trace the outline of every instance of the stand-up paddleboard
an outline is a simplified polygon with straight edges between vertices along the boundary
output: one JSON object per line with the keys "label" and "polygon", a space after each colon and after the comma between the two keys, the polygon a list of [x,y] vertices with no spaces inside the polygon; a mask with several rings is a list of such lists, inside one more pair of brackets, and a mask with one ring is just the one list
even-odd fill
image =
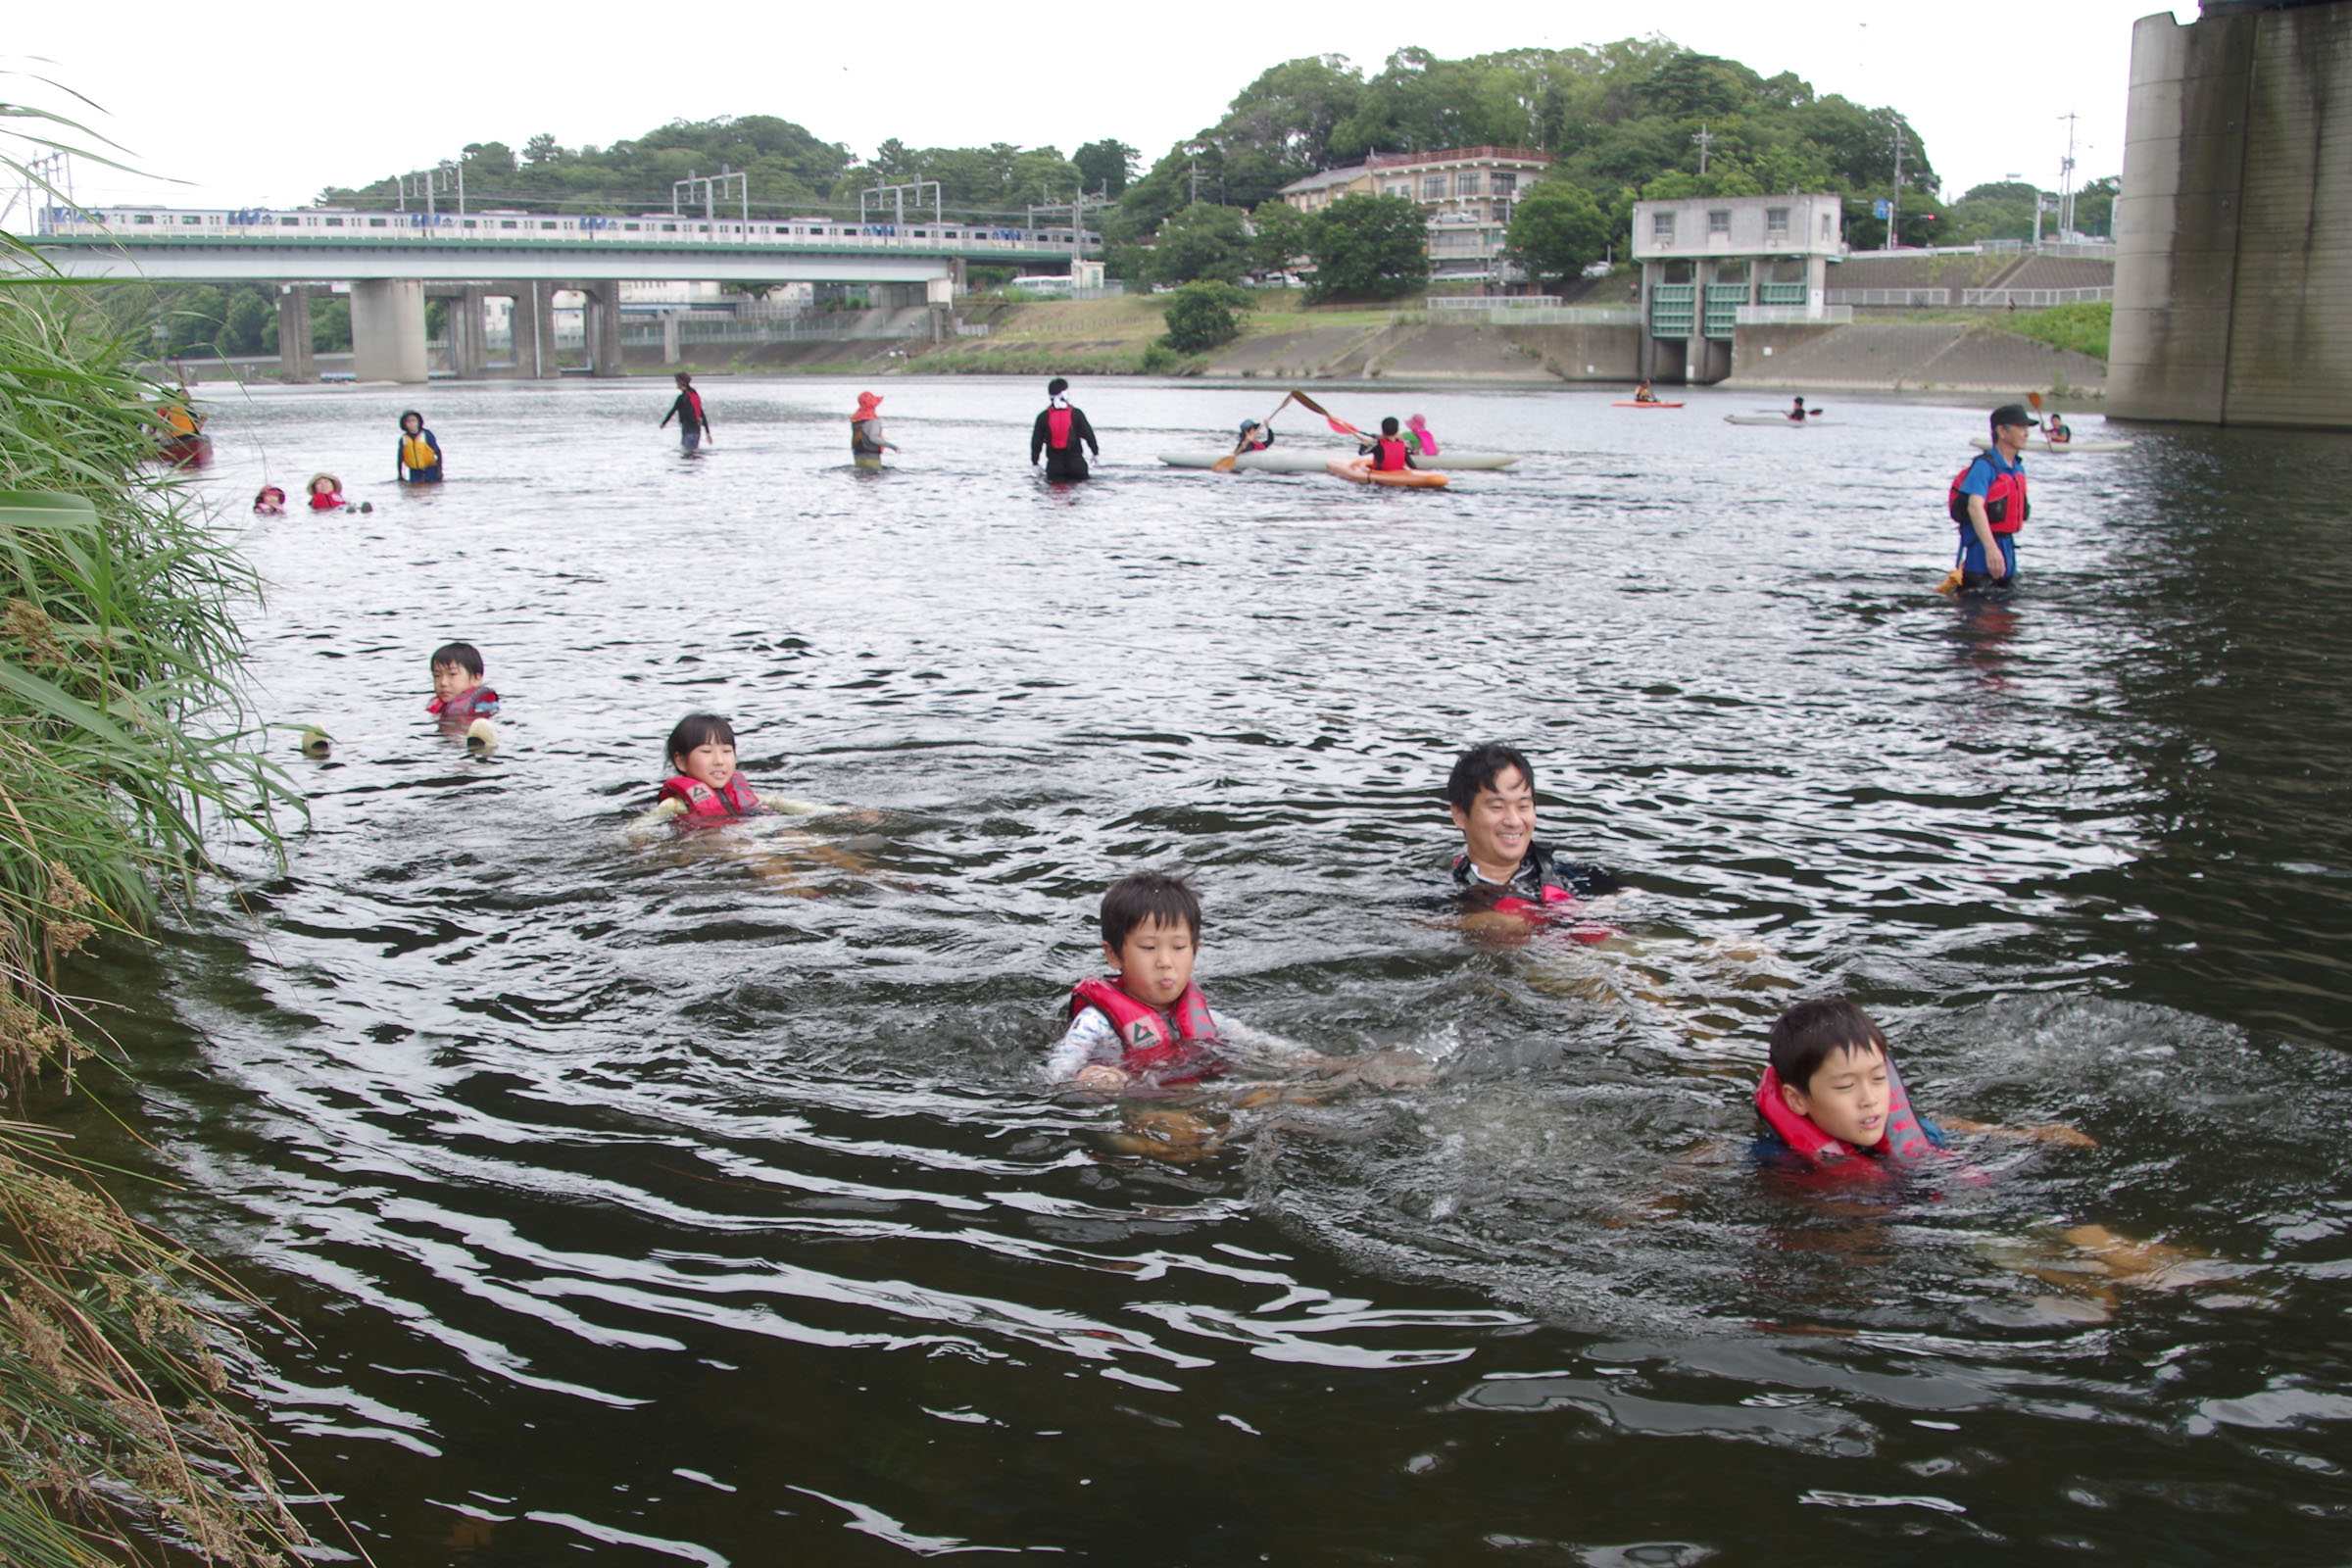
{"label": "stand-up paddleboard", "polygon": [[1795,428],[1801,428],[1826,422],[1819,418],[1795,419],[1781,414],[1754,414],[1750,415],[1728,415],[1724,416],[1725,422],[1740,425],[1773,426],[1778,425]]}
{"label": "stand-up paddleboard", "polygon": [[1346,461],[1332,458],[1326,465],[1327,471],[1336,476],[1358,483],[1369,483],[1411,488],[1434,488],[1447,485],[1448,477],[1445,472],[1411,469],[1375,471],[1367,460]]}
{"label": "stand-up paddleboard", "polygon": [[[2021,450],[2059,456],[2074,454],[2093,455],[2118,453],[2130,450],[2132,442],[2112,440],[2074,440],[2054,444],[2043,438],[2033,438],[2024,443]],[[1989,451],[1993,445],[1987,438],[1972,438],[1969,444],[1981,451]]]}
{"label": "stand-up paddleboard", "polygon": [[1613,402],[1611,406],[1618,408],[1646,409],[1680,409],[1686,406],[1682,401],[1653,400],[1647,401],[1638,400],[1623,400]]}
{"label": "stand-up paddleboard", "polygon": [[[1242,454],[1232,460],[1235,470],[1294,473],[1321,473],[1332,460],[1326,452],[1305,448],[1276,449]],[[1443,459],[1448,469],[1501,469],[1521,461],[1518,453],[1458,453],[1448,450]],[[1160,453],[1159,459],[1164,465],[1178,468],[1208,469],[1230,454],[1209,452],[1196,453]]]}

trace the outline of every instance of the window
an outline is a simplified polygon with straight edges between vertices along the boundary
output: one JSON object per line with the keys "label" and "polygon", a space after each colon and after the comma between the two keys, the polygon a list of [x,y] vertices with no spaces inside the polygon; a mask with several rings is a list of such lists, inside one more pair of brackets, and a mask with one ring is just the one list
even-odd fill
{"label": "window", "polygon": [[1830,214],[1824,212],[1821,222],[1821,238],[1826,242],[1832,238],[1832,219]]}
{"label": "window", "polygon": [[660,225],[662,232],[677,232],[678,225],[674,223],[664,223]]}
{"label": "window", "polygon": [[558,227],[556,220],[542,220],[539,224],[540,229],[545,230],[553,230]]}
{"label": "window", "polygon": [[1509,203],[1504,201],[1497,201],[1493,204],[1492,213],[1492,220],[1497,223],[1507,223],[1511,218],[1511,207]]}
{"label": "window", "polygon": [[1443,174],[1424,175],[1421,181],[1421,197],[1425,200],[1443,199],[1446,194],[1446,176]]}
{"label": "window", "polygon": [[205,220],[201,215],[189,214],[182,216],[181,222],[185,225],[198,225],[203,223]]}
{"label": "window", "polygon": [[1481,177],[1478,172],[1465,171],[1459,173],[1456,180],[1456,193],[1461,196],[1470,197],[1479,195],[1481,187]]}
{"label": "window", "polygon": [[382,227],[387,226],[388,220],[381,218],[372,218],[367,220],[369,227]]}
{"label": "window", "polygon": [[1731,228],[1731,213],[1727,210],[1710,210],[1708,214],[1709,236],[1723,236],[1728,239]]}
{"label": "window", "polygon": [[1394,181],[1388,183],[1384,189],[1384,194],[1395,197],[1409,197],[1411,193],[1410,181]]}
{"label": "window", "polygon": [[337,227],[344,226],[346,220],[341,217],[328,217],[323,220],[324,226]]}
{"label": "window", "polygon": [[138,214],[133,216],[132,220],[134,224],[153,224],[155,220],[153,214]]}
{"label": "window", "polygon": [[300,219],[291,217],[284,217],[277,220],[280,226],[299,226]]}
{"label": "window", "polygon": [[620,225],[625,232],[636,232],[640,230],[640,224],[636,222],[625,222]]}
{"label": "window", "polygon": [[478,221],[471,219],[466,219],[461,220],[461,226],[465,228],[475,228],[479,226]]}
{"label": "window", "polygon": [[1652,221],[1653,243],[1663,246],[1670,246],[1675,242],[1676,215],[1671,210],[1653,213]]}
{"label": "window", "polygon": [[499,227],[504,230],[512,230],[516,228],[517,224],[516,220],[502,220],[499,224]]}
{"label": "window", "polygon": [[1496,172],[1493,174],[1491,184],[1492,194],[1497,197],[1510,197],[1515,195],[1519,175],[1513,172]]}
{"label": "window", "polygon": [[1789,208],[1768,208],[1766,214],[1766,233],[1768,241],[1787,241],[1789,230]]}

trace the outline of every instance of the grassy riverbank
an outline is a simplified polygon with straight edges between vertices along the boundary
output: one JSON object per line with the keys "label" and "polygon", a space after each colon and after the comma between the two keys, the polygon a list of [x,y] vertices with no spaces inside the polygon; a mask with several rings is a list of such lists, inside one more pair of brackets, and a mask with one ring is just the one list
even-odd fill
{"label": "grassy riverbank", "polygon": [[38,506],[0,507],[0,1085],[14,1110],[0,1125],[0,1561],[49,1568],[166,1560],[166,1544],[232,1564],[274,1562],[309,1538],[281,1501],[270,1454],[238,1411],[220,1357],[235,1336],[201,1300],[240,1299],[233,1282],[129,1217],[51,1136],[23,1118],[26,1096],[40,1080],[71,1082],[102,1047],[69,998],[74,955],[91,942],[141,940],[163,899],[204,868],[204,835],[222,818],[270,835],[270,806],[293,802],[245,735],[235,680],[242,649],[234,616],[257,585],[177,485],[145,464],[156,430],[156,391],[134,375],[128,343],[104,337],[73,291],[15,283],[0,287],[0,491],[48,493]]}

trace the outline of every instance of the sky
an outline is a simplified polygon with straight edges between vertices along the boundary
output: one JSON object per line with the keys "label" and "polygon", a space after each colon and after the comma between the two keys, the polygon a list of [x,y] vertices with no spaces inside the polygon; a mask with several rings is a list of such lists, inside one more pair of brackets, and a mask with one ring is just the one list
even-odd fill
{"label": "sky", "polygon": [[1680,44],[1904,114],[1923,139],[1948,196],[2015,174],[2055,190],[2074,112],[2078,182],[2120,172],[2132,23],[2168,9],[2150,0],[2074,0],[2038,7],[1949,8],[1818,0],[1801,5],[1688,0],[1647,9],[1496,0],[1465,10],[1369,0],[1346,6],[1196,13],[1119,4],[990,9],[922,0],[844,11],[768,8],[562,10],[490,0],[466,8],[376,9],[261,0],[222,0],[125,44],[123,16],[96,6],[27,6],[0,49],[0,101],[64,112],[122,147],[136,175],[78,162],[74,186],[79,202],[235,207],[306,205],[321,190],[431,166],[476,140],[520,145],[543,130],[565,146],[612,143],[672,120],[772,113],[863,155],[893,135],[909,145],[1077,145],[1108,136],[1142,149],[1145,164],[1220,118],[1228,102],[1264,68],[1299,56],[1341,53],[1372,74],[1394,49],[1417,45],[1446,59],[1520,47],[1561,48],[1624,37],[1645,24]]}

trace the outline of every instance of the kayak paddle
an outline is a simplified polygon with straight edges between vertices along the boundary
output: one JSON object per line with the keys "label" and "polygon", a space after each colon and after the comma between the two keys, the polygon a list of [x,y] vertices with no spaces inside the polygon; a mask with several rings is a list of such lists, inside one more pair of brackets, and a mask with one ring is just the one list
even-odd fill
{"label": "kayak paddle", "polygon": [[1325,417],[1331,428],[1337,433],[1362,439],[1362,432],[1352,425],[1333,416],[1303,393],[1294,390],[1290,396],[1306,409]]}

